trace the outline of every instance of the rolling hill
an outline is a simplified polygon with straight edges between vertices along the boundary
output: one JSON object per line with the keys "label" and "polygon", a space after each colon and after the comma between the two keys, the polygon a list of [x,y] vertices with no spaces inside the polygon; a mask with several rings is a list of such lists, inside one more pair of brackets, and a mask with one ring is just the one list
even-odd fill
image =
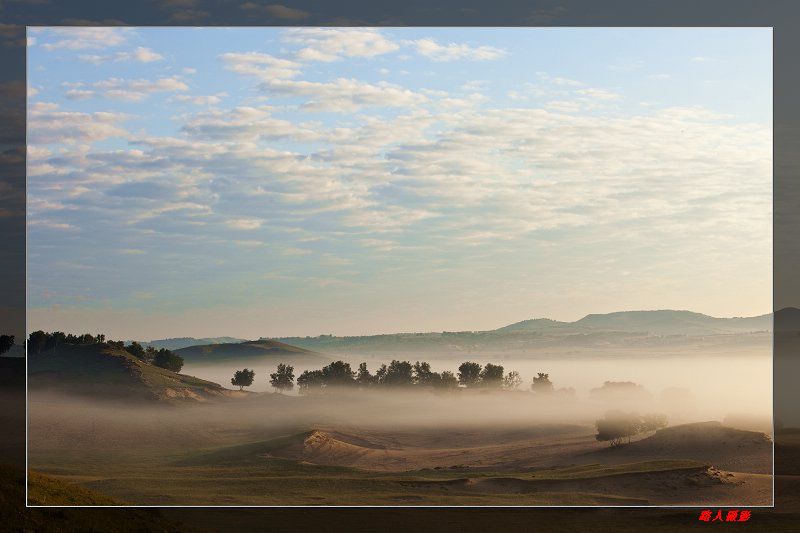
{"label": "rolling hill", "polygon": [[247,341],[239,343],[225,343],[193,346],[176,350],[173,352],[184,358],[187,363],[197,363],[208,362],[257,360],[261,362],[308,364],[326,364],[331,360],[320,353],[274,340],[261,339],[256,341]]}
{"label": "rolling hill", "polygon": [[71,394],[124,400],[132,398],[173,403],[200,402],[247,394],[225,389],[216,383],[177,373],[148,364],[132,356],[125,350],[113,347],[105,343],[87,345],[62,345],[56,350],[30,355],[28,365],[28,381],[31,391],[54,390]]}
{"label": "rolling hill", "polygon": [[231,337],[197,338],[189,337],[181,337],[179,338],[173,338],[154,340],[147,342],[139,342],[145,347],[151,346],[157,349],[165,348],[171,350],[175,350],[192,346],[203,345],[218,344],[237,343],[246,342],[246,339],[242,339]]}
{"label": "rolling hill", "polygon": [[316,337],[285,337],[276,340],[309,349],[328,353],[363,352],[428,351],[446,353],[493,351],[510,352],[542,348],[605,346],[662,345],[667,342],[690,342],[701,337],[746,335],[752,337],[769,335],[773,331],[772,314],[751,317],[719,318],[689,311],[673,310],[655,310],[651,311],[631,311],[588,315],[574,322],[565,322],[542,318],[525,320],[492,330],[482,331],[403,333],[360,336],[345,336],[323,335]]}

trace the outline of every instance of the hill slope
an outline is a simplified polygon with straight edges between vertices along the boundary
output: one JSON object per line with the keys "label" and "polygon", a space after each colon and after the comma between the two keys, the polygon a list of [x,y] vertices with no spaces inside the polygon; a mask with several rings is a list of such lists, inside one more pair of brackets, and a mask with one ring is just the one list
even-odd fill
{"label": "hill slope", "polygon": [[314,351],[273,340],[265,339],[230,344],[228,343],[193,346],[173,351],[185,359],[185,361],[195,363],[253,359],[302,364],[323,364],[330,362],[328,358]]}
{"label": "hill slope", "polygon": [[662,429],[647,438],[616,448],[606,448],[587,455],[620,461],[664,459],[688,459],[704,462],[726,470],[764,474],[772,473],[772,441],[765,433],[742,430],[724,426],[716,421],[704,422],[683,424]]}
{"label": "hill slope", "polygon": [[171,350],[175,350],[192,346],[203,345],[218,344],[237,343],[246,342],[246,339],[230,337],[200,338],[184,337],[173,338],[154,340],[147,342],[140,342],[144,347],[151,346],[157,349],[164,348]]}
{"label": "hill slope", "polygon": [[219,384],[180,374],[145,363],[122,350],[103,343],[87,345],[64,345],[45,353],[30,355],[28,365],[29,385],[32,391],[48,389],[80,395],[99,396],[116,399],[139,398],[148,400],[174,402],[190,402],[205,401],[217,398],[237,396],[241,393],[222,388]]}
{"label": "hill slope", "polygon": [[682,310],[654,310],[652,311],[632,311],[601,314],[591,314],[573,323],[574,325],[609,331],[648,332],[654,334],[702,335],[764,331],[772,330],[772,315],[768,314],[752,317],[718,318],[698,313]]}

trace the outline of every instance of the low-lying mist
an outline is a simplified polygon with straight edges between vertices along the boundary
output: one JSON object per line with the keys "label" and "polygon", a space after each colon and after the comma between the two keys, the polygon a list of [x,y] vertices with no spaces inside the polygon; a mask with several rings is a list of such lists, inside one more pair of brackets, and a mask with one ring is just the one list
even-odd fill
{"label": "low-lying mist", "polygon": [[[591,407],[585,414],[590,418],[595,415],[596,400],[591,390],[603,387],[604,382],[632,382],[642,386],[630,406],[622,401],[618,408],[657,411],[669,414],[673,420],[721,420],[728,416],[770,417],[772,405],[772,359],[765,354],[738,355],[731,357],[690,355],[652,358],[546,359],[532,359],[515,356],[446,358],[428,359],[433,370],[439,372],[447,370],[457,374],[459,365],[466,360],[503,365],[505,373],[516,370],[523,379],[518,391],[529,391],[532,379],[539,372],[547,373],[563,402],[583,407],[571,409],[576,415]],[[269,374],[275,371],[275,364],[246,361],[229,361],[219,364],[187,364],[181,372],[231,387],[230,380],[235,370],[247,367],[256,371],[254,384],[246,389],[255,392],[270,392],[274,390],[269,384]],[[524,416],[541,416],[528,394],[502,394],[498,397],[476,396],[478,404],[495,402],[500,405],[510,401],[514,411]],[[384,356],[360,356],[355,357],[341,356],[354,369],[364,360],[373,374],[380,364],[391,362]],[[384,396],[363,395],[364,391],[358,391],[361,401],[377,402],[380,397],[406,397],[395,392]],[[314,367],[299,366],[294,369],[295,376]],[[405,355],[401,359],[425,360],[425,356],[413,357]],[[471,401],[459,396],[460,403]],[[296,388],[287,395],[298,395]]]}

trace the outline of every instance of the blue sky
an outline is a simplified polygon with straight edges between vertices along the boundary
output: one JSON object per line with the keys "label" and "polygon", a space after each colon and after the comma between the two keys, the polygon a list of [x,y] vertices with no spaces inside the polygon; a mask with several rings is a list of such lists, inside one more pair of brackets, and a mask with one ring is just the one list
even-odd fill
{"label": "blue sky", "polygon": [[28,35],[29,117],[28,195],[29,329],[96,330],[121,338],[228,335],[244,337],[476,329],[488,329],[534,316],[573,320],[590,312],[679,307],[720,316],[758,315],[771,309],[771,30],[723,29],[151,28],[31,28]]}

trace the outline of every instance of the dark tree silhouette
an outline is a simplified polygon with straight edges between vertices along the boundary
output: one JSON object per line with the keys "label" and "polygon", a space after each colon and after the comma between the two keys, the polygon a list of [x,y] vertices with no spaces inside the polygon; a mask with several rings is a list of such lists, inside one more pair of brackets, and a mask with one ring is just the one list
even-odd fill
{"label": "dark tree silhouette", "polygon": [[481,371],[481,366],[479,363],[471,362],[463,362],[458,369],[458,383],[467,387],[474,387],[479,383]]}
{"label": "dark tree silhouette", "polygon": [[359,363],[359,365],[356,377],[356,380],[359,386],[366,387],[372,385],[375,380],[375,378],[368,370],[366,362]]}
{"label": "dark tree silhouette", "polygon": [[234,376],[231,380],[231,384],[240,388],[240,392],[244,388],[242,387],[251,386],[254,380],[255,372],[246,368],[242,370],[235,371]]}
{"label": "dark tree silhouette", "polygon": [[382,384],[390,386],[408,386],[414,384],[414,378],[412,372],[412,364],[408,361],[404,361],[392,360],[386,370],[381,381]]}
{"label": "dark tree silhouette", "polygon": [[156,352],[152,362],[153,365],[175,372],[180,372],[184,362],[183,358],[173,353],[172,351],[162,348]]}
{"label": "dark tree silhouette", "polygon": [[596,421],[596,426],[598,431],[596,437],[597,441],[609,441],[612,447],[621,445],[626,437],[629,444],[631,437],[643,432],[656,431],[667,426],[667,419],[665,415],[656,413],[648,414],[643,417],[634,412],[628,413],[617,410],[607,412],[604,418]]}
{"label": "dark tree silhouette", "polygon": [[309,394],[320,391],[323,387],[325,383],[323,372],[320,370],[312,370],[314,371],[305,370],[297,379],[297,383],[301,394]]}
{"label": "dark tree silhouette", "polygon": [[270,384],[281,393],[285,390],[293,390],[295,377],[293,372],[294,368],[292,366],[281,363],[277,367],[277,372],[270,374]]}
{"label": "dark tree silhouette", "polygon": [[339,361],[335,361],[324,367],[322,369],[323,382],[326,387],[333,386],[347,386],[355,384],[354,373],[351,369],[350,364],[340,360]]}
{"label": "dark tree silhouette", "polygon": [[452,372],[448,371],[444,371],[440,374],[434,372],[433,384],[435,388],[440,389],[454,389],[458,388],[458,381],[456,377]]}
{"label": "dark tree silhouette", "polygon": [[48,338],[48,334],[41,330],[37,330],[29,334],[28,342],[27,347],[29,353],[38,354],[45,350],[47,344]]}
{"label": "dark tree silhouette", "polygon": [[14,335],[0,335],[0,354],[8,352],[14,345]]}
{"label": "dark tree silhouette", "polygon": [[596,440],[601,441],[609,441],[611,446],[614,447],[621,445],[626,437],[630,443],[630,437],[639,432],[639,416],[634,413],[627,413],[620,411],[610,411],[606,413],[605,417],[596,421],[597,432],[596,436]]}
{"label": "dark tree silhouette", "polygon": [[489,388],[499,388],[503,385],[504,366],[496,365],[488,362],[480,373],[480,382],[481,386]]}
{"label": "dark tree silhouette", "polygon": [[387,371],[388,373],[388,368],[386,364],[381,364],[375,375],[375,383],[382,384],[384,381]]}
{"label": "dark tree silhouette", "polygon": [[413,376],[413,382],[418,385],[427,386],[433,385],[435,381],[440,380],[440,375],[432,372],[429,362],[424,362],[416,361],[412,368]]}
{"label": "dark tree silhouette", "polygon": [[139,342],[133,341],[125,348],[127,352],[141,360],[146,360],[145,350]]}
{"label": "dark tree silhouette", "polygon": [[538,393],[548,394],[553,392],[554,388],[553,384],[549,379],[549,374],[545,373],[538,373],[537,377],[534,377],[531,386],[531,390]]}

